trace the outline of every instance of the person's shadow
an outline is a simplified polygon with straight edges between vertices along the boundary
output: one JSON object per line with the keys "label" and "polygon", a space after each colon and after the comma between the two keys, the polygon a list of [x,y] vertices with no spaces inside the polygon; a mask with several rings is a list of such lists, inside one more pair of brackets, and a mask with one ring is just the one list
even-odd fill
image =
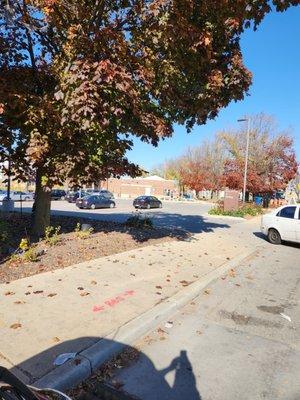
{"label": "person's shadow", "polygon": [[[100,357],[101,361],[95,365],[95,360],[89,360],[89,354],[93,355],[93,350],[100,344],[102,349],[106,354],[107,361],[111,358],[113,349],[121,350],[125,347],[128,351],[133,350],[138,353],[138,357],[127,367],[113,371],[113,378],[104,383],[108,391],[117,392],[113,385],[114,377],[125,384],[120,390],[125,397],[119,397],[125,399],[137,398],[143,400],[180,400],[184,399],[191,400],[202,400],[196,386],[196,379],[186,351],[182,350],[178,356],[172,360],[168,367],[158,370],[152,361],[143,352],[115,341],[93,337],[84,337],[76,339],[62,342],[13,367],[9,370],[26,383],[40,388],[50,387],[64,391],[71,387],[65,387],[61,378],[66,371],[73,369],[75,377],[81,376],[75,370],[83,367],[82,362],[91,367],[90,373],[93,374],[103,363],[104,359]],[[90,392],[86,398],[88,400],[92,391],[94,396],[101,398],[100,388],[103,390],[103,381],[92,378],[93,385],[87,385]],[[61,366],[54,367],[54,361],[60,354],[74,352],[78,355]],[[174,372],[174,380],[173,384],[168,383],[167,374]],[[71,384],[80,383],[77,377]],[[82,394],[79,399],[84,400],[86,395]]]}

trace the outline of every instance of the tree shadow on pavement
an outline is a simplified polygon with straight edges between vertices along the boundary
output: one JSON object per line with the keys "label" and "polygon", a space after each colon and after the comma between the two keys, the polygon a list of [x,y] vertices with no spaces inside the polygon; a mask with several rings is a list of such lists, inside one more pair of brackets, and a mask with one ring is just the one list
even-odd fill
{"label": "tree shadow on pavement", "polygon": [[[69,395],[75,399],[86,400],[90,399],[92,394],[100,400],[107,398],[102,394],[116,395],[110,398],[152,400],[180,400],[184,399],[193,400],[202,400],[196,385],[196,379],[187,352],[183,350],[164,368],[159,370],[147,356],[139,350],[116,341],[94,337],[83,337],[62,342],[30,358],[11,368],[10,371],[25,383],[42,388],[49,387],[65,391],[69,389]],[[99,351],[99,343],[104,357],[100,356],[102,360],[97,368],[92,370],[89,358],[90,353],[94,359],[97,355],[92,346],[96,345]],[[54,362],[57,356],[66,353],[76,353],[76,357],[61,366],[55,367]],[[63,381],[64,374],[74,368],[76,382],[69,379]],[[174,380],[173,386],[166,380],[166,375],[173,372]],[[88,376],[83,383],[78,382],[81,370]],[[131,367],[137,364],[135,371],[131,377]],[[129,356],[134,353],[134,357]]]}

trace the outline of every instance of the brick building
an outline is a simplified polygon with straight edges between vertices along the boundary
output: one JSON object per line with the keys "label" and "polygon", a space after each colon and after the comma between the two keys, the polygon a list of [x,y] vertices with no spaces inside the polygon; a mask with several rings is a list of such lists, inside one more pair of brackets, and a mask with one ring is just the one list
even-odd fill
{"label": "brick building", "polygon": [[178,197],[178,187],[175,181],[171,180],[167,180],[155,175],[144,178],[120,178],[122,179],[112,178],[108,179],[107,181],[101,182],[101,187],[107,189],[113,193],[116,197],[129,198],[133,198],[142,195],[153,195],[159,197],[167,196]]}

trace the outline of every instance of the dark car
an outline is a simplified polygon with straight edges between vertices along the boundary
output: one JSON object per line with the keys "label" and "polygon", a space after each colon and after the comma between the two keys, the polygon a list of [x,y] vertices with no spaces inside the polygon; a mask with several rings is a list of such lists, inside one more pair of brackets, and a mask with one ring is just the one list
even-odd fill
{"label": "dark car", "polygon": [[139,208],[144,208],[148,209],[153,208],[160,208],[162,207],[162,203],[160,200],[153,196],[139,196],[133,201],[133,205],[136,209]]}
{"label": "dark car", "polygon": [[65,196],[65,200],[66,200],[70,203],[76,203],[76,202],[78,198],[82,198],[88,195],[89,194],[83,191],[71,191]]}
{"label": "dark car", "polygon": [[51,200],[64,200],[66,196],[66,192],[65,190],[57,189],[53,189],[51,192]]}
{"label": "dark car", "polygon": [[97,194],[104,197],[111,199],[115,199],[114,198],[113,192],[112,194],[110,191],[103,189],[101,189]]}
{"label": "dark car", "polygon": [[76,201],[76,206],[81,209],[83,208],[86,209],[107,208],[114,208],[116,204],[115,203],[115,202],[108,198],[103,196],[97,195],[90,195],[82,198],[78,198]]}

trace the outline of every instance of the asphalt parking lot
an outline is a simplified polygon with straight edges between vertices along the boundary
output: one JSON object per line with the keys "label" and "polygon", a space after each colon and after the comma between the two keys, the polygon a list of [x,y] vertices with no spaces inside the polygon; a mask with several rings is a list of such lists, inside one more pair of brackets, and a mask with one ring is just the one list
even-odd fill
{"label": "asphalt parking lot", "polygon": [[[159,209],[141,210],[141,212],[146,214],[153,218],[153,223],[158,226],[170,227],[184,229],[192,233],[210,232],[217,228],[229,227],[228,222],[223,220],[210,217],[207,213],[212,206],[212,204],[201,202],[177,202],[163,202],[163,207]],[[56,214],[70,216],[87,217],[93,219],[106,220],[108,221],[123,222],[136,211],[132,204],[133,199],[116,199],[116,207],[112,209],[81,210],[77,208],[75,204],[64,201],[52,201],[51,206],[51,213]],[[32,206],[32,202],[27,202],[23,204],[23,211],[29,212]],[[237,222],[230,221],[230,225]],[[18,208],[17,202],[15,207]]]}

